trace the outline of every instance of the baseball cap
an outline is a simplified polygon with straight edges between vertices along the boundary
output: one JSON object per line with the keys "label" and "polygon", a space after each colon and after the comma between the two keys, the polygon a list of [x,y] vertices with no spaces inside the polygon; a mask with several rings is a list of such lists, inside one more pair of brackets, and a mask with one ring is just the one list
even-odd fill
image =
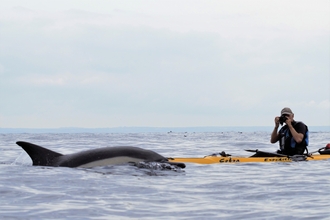
{"label": "baseball cap", "polygon": [[281,115],[286,114],[293,114],[293,113],[291,109],[287,107],[283,108],[281,111]]}

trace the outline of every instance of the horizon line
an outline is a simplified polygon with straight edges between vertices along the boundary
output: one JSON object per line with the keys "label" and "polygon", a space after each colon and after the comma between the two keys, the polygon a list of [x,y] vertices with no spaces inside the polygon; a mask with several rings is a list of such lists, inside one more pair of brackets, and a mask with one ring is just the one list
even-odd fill
{"label": "horizon line", "polygon": [[[271,132],[272,126],[206,126],[184,127],[163,127],[141,126],[122,126],[120,127],[100,127],[96,128],[76,127],[69,127],[47,128],[0,128],[0,133],[150,133],[165,132],[169,133],[174,132],[232,132],[248,132],[267,131]],[[309,132],[330,132],[330,126],[309,126]]]}

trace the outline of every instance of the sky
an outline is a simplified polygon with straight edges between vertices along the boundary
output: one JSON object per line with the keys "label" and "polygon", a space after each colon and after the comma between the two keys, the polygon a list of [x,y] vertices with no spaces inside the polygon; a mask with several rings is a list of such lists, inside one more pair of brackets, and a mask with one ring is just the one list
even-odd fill
{"label": "sky", "polygon": [[155,1],[145,0],[55,0],[1,0],[0,7],[0,128],[49,128],[70,127],[101,128],[131,126],[167,127],[230,126],[274,126],[274,117],[279,115],[282,107],[290,107],[295,114],[295,120],[302,121],[311,126],[330,126],[330,0],[248,0],[159,0]]}

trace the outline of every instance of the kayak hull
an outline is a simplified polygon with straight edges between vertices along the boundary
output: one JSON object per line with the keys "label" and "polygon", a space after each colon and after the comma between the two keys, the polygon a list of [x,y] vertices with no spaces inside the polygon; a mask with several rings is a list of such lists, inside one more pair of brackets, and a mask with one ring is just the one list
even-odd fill
{"label": "kayak hull", "polygon": [[[206,156],[202,158],[169,158],[170,163],[171,162],[193,163],[200,164],[223,164],[242,163],[246,163],[275,162],[291,162],[295,161],[293,160],[289,157],[236,157],[230,156],[226,157],[220,156]],[[320,160],[325,160],[330,159],[330,155],[313,155],[311,156],[306,158],[307,161]]]}

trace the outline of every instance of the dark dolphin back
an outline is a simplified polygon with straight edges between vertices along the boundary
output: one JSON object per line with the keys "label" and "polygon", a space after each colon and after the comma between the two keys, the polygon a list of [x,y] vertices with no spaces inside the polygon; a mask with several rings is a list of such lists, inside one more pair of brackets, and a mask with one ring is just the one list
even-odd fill
{"label": "dark dolphin back", "polygon": [[155,161],[159,162],[166,161],[168,159],[159,154],[150,150],[148,150],[136,147],[126,146],[118,146],[116,147],[109,147],[97,148],[83,151],[76,153],[65,155],[58,161],[58,166],[71,167],[77,167],[97,160],[101,160],[109,158],[122,157],[127,157],[136,158],[140,159],[144,161]]}
{"label": "dark dolphin back", "polygon": [[62,154],[52,151],[37,145],[30,143],[22,141],[17,141],[16,144],[22,147],[27,153],[31,158],[33,162],[33,165],[38,166],[56,166],[55,163],[56,162],[58,157],[62,156]]}

